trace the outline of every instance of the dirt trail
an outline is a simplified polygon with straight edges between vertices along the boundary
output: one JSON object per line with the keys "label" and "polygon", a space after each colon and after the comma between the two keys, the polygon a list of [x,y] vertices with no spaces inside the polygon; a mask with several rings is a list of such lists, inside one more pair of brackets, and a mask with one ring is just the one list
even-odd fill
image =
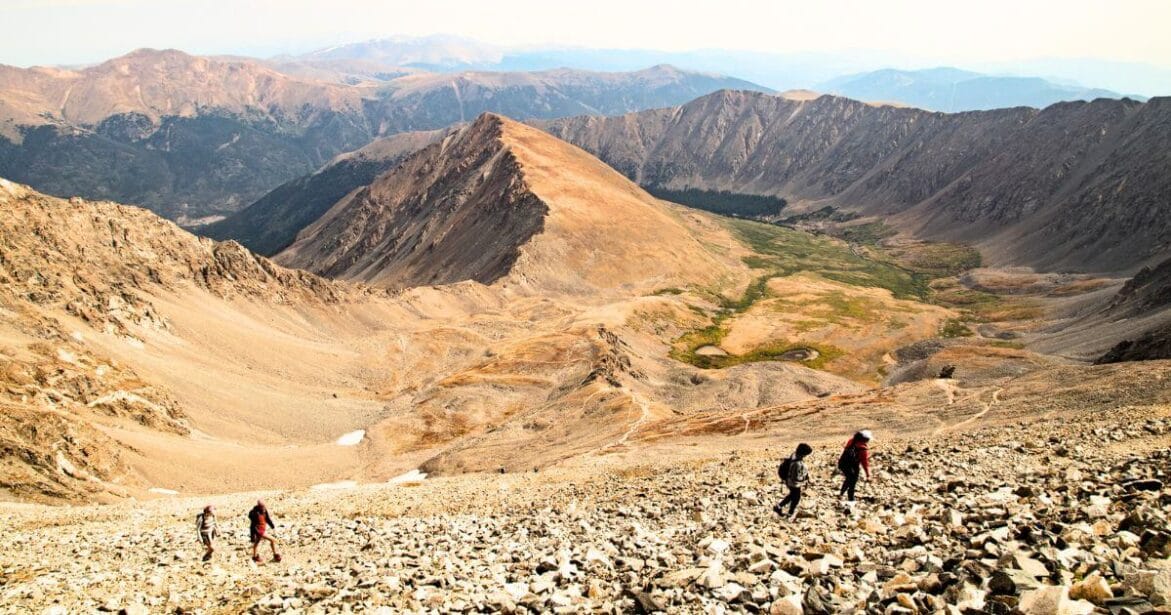
{"label": "dirt trail", "polygon": [[992,392],[989,401],[983,403],[983,409],[979,412],[959,422],[952,425],[942,426],[934,431],[935,435],[945,432],[965,427],[974,423],[982,418],[990,412],[992,408],[999,404],[1000,400],[999,397],[1004,388],[998,388]]}
{"label": "dirt trail", "polygon": [[935,384],[946,393],[948,401],[948,405],[954,404],[955,400],[956,385],[954,381],[949,379],[935,379]]}
{"label": "dirt trail", "polygon": [[640,408],[640,415],[615,442],[599,448],[597,452],[604,453],[619,447],[625,447],[628,443],[631,437],[641,429],[651,419],[651,412],[649,403],[636,392],[631,390],[626,393],[631,401]]}

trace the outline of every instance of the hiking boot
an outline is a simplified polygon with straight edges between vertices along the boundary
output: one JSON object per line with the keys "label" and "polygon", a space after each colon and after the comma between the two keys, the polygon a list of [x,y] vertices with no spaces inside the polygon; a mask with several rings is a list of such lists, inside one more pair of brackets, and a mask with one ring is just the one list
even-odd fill
{"label": "hiking boot", "polygon": [[278,553],[274,554],[273,561],[277,563],[281,562],[282,560],[282,556]]}
{"label": "hiking boot", "polygon": [[779,504],[777,504],[772,507],[773,512],[782,517],[784,516],[784,514]]}
{"label": "hiking boot", "polygon": [[260,556],[259,555],[255,555],[253,556],[252,557],[252,561],[258,563],[262,561]]}

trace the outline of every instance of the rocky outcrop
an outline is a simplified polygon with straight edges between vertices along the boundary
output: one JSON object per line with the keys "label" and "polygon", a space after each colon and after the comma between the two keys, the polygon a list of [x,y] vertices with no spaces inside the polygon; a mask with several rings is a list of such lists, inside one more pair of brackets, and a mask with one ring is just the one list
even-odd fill
{"label": "rocky outcrop", "polygon": [[1095,364],[1103,364],[1133,361],[1171,359],[1171,324],[1152,329],[1133,339],[1122,340],[1095,361]]}
{"label": "rocky outcrop", "polygon": [[796,204],[810,201],[863,215],[874,215],[920,237],[973,243],[983,248],[989,263],[1030,265],[1046,269],[1128,271],[1164,257],[1171,244],[1170,211],[1171,179],[1162,171],[1169,163],[1165,144],[1171,137],[1171,99],[1157,97],[1145,103],[1111,100],[1057,104],[1042,110],[1023,108],[951,114],[867,104],[831,96],[802,100],[756,93],[722,91],[681,106],[608,118],[582,117],[538,123],[549,132],[587,150],[642,185],[675,190],[697,189],[779,197]]}
{"label": "rocky outcrop", "polygon": [[1145,267],[1124,284],[1106,308],[1107,312],[1115,316],[1132,316],[1171,307],[1171,258],[1153,267]]}
{"label": "rocky outcrop", "polygon": [[1157,322],[1146,330],[1121,340],[1109,350],[1095,360],[1096,364],[1143,360],[1171,359],[1171,311],[1171,258],[1153,267],[1145,267],[1123,285],[1105,308],[1089,317],[1095,319],[1114,321],[1146,317]]}

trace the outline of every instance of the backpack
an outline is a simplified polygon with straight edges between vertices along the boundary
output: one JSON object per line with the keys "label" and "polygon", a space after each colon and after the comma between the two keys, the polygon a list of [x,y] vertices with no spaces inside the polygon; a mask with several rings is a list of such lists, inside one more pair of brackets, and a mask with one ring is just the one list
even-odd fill
{"label": "backpack", "polygon": [[858,449],[852,441],[844,450],[838,462],[838,468],[844,472],[857,470],[861,464],[859,456]]}
{"label": "backpack", "polygon": [[778,476],[783,481],[787,481],[791,472],[793,459],[790,457],[786,457],[780,464],[778,468]]}

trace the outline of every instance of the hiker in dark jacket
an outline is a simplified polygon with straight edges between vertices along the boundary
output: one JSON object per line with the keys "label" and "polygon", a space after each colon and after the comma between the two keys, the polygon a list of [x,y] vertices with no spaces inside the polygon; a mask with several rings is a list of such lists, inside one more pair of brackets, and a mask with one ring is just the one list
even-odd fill
{"label": "hiker in dark jacket", "polygon": [[205,548],[205,553],[203,557],[203,561],[209,561],[215,550],[213,546],[213,539],[218,536],[218,529],[214,512],[214,507],[208,504],[196,518],[196,525],[197,533],[201,541]]}
{"label": "hiker in dark jacket", "polygon": [[783,515],[784,505],[789,504],[788,514],[791,521],[796,518],[796,511],[801,498],[803,485],[808,481],[809,475],[804,459],[813,452],[812,447],[804,442],[797,446],[795,453],[788,458],[781,464],[779,473],[789,491],[785,498],[775,505],[773,509],[778,515]]}
{"label": "hiker in dark jacket", "polygon": [[868,445],[872,437],[870,430],[862,430],[854,435],[846,444],[837,466],[845,478],[838,497],[847,496],[850,503],[855,502],[855,491],[857,483],[864,470],[867,481],[870,480],[869,450]]}
{"label": "hiker in dark jacket", "polygon": [[275,529],[275,524],[272,515],[267,509],[263,500],[258,500],[256,505],[249,511],[248,516],[250,524],[250,538],[252,546],[252,559],[256,562],[262,561],[258,552],[258,546],[262,540],[268,541],[271,547],[274,561],[281,562],[281,557],[277,550],[277,541],[266,532],[270,528]]}

